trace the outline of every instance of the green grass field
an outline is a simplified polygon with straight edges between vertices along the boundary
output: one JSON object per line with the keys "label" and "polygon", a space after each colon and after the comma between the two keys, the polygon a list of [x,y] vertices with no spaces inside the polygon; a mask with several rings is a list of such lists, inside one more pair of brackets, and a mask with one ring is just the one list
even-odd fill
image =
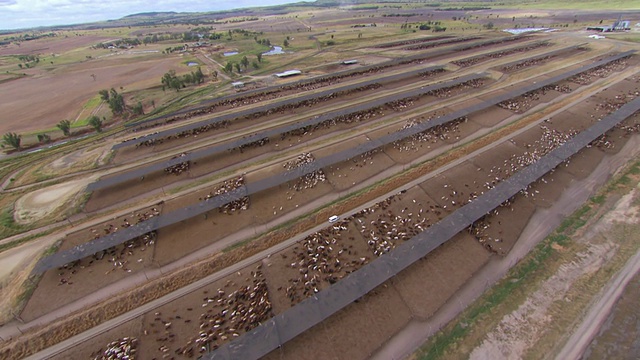
{"label": "green grass field", "polygon": [[640,32],[627,32],[629,33],[609,34],[605,34],[605,37],[623,41],[633,42],[636,43],[640,43]]}

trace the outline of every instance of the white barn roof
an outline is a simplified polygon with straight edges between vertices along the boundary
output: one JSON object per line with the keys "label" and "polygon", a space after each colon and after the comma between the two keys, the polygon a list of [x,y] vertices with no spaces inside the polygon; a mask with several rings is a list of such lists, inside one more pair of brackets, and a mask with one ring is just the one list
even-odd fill
{"label": "white barn roof", "polygon": [[303,73],[299,70],[289,70],[284,72],[274,74],[275,76],[280,78],[285,77],[297,75],[299,75]]}

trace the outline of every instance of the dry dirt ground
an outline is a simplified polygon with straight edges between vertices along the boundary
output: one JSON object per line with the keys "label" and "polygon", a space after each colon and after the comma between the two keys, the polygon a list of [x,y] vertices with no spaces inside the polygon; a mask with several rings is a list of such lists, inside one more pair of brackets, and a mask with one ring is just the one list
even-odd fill
{"label": "dry dirt ground", "polygon": [[17,223],[22,224],[26,224],[37,221],[44,218],[48,215],[52,214],[64,206],[68,206],[78,198],[89,183],[95,179],[95,177],[87,177],[83,179],[65,182],[28,193],[17,200],[14,206],[14,218]]}
{"label": "dry dirt ground", "polygon": [[114,38],[109,36],[89,35],[80,36],[72,35],[70,36],[60,37],[42,38],[37,40],[21,42],[18,46],[14,43],[0,47],[0,56],[12,55],[43,54],[58,54],[80,48],[87,48],[100,42]]}
{"label": "dry dirt ground", "polygon": [[46,242],[32,242],[4,251],[0,253],[0,264],[3,264],[0,268],[0,290],[3,295],[0,299],[0,318],[5,319],[10,319],[14,318],[15,314],[12,310],[15,305],[14,300],[19,294],[21,288],[21,284],[28,278],[32,263],[50,244]]}
{"label": "dry dirt ground", "polygon": [[639,330],[638,324],[640,317],[638,302],[638,298],[640,298],[640,275],[636,275],[627,286],[620,298],[611,311],[609,316],[597,335],[585,352],[584,359],[623,358],[627,358],[632,359],[640,357]]}
{"label": "dry dirt ground", "polygon": [[640,208],[637,204],[637,189],[621,198],[614,209],[601,218],[584,238],[579,240],[585,242],[588,249],[575,255],[575,259],[561,266],[555,274],[543,282],[535,292],[527,297],[525,301],[515,310],[503,318],[493,331],[489,332],[480,345],[473,350],[470,359],[506,359],[521,358],[534,349],[536,343],[553,323],[553,318],[549,313],[554,303],[567,300],[566,296],[568,291],[580,278],[594,273],[613,258],[618,249],[614,239],[606,242],[590,243],[591,238],[608,233],[613,224],[636,224],[640,222]]}
{"label": "dry dirt ground", "polygon": [[[55,70],[53,73],[43,72],[6,83],[0,84],[0,95],[3,99],[2,109],[3,113],[12,115],[0,123],[0,132],[5,133],[9,131],[20,133],[55,127],[58,122],[64,119],[75,119],[79,111],[85,103],[103,89],[123,87],[127,90],[143,89],[158,84],[163,74],[172,69],[179,72],[184,66],[180,64],[180,58],[175,55],[150,55],[125,55],[93,60]],[[90,74],[95,74],[98,81],[93,81]]]}

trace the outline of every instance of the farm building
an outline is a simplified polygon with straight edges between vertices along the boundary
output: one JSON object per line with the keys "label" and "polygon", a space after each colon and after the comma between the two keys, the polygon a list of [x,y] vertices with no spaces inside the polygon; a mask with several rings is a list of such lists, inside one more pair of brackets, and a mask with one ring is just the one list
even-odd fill
{"label": "farm building", "polygon": [[279,78],[281,78],[299,75],[303,73],[299,70],[289,70],[281,73],[277,73],[273,75]]}

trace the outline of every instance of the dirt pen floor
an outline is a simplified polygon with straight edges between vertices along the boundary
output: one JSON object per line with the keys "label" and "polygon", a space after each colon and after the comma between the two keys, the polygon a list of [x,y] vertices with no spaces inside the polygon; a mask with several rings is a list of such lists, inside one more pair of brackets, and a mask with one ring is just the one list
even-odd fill
{"label": "dirt pen floor", "polygon": [[[259,147],[249,147],[245,149],[235,149],[203,158],[190,165],[189,171],[176,176],[165,176],[166,174],[158,172],[145,175],[143,179],[129,181],[119,186],[94,192],[85,207],[85,211],[91,212],[147,192],[153,189],[158,189],[185,179],[193,179],[204,175],[208,175],[218,170],[225,169],[251,159],[255,161],[269,157],[266,153],[267,151],[276,152],[296,146],[305,145],[306,139],[314,139],[319,142],[341,130],[345,131],[354,127],[352,124],[339,123],[333,126],[322,127],[314,131],[308,131],[300,136],[289,136],[279,139],[270,139],[269,143]],[[157,151],[162,151],[181,144],[185,144],[199,136],[199,141],[214,136],[218,139],[223,138],[227,134],[232,134],[234,130],[242,129],[241,123],[255,122],[255,119],[251,120],[236,120],[222,133],[215,131],[210,133],[167,140],[160,144],[148,148],[124,150],[122,157],[117,156],[119,162],[134,157],[134,153],[140,151],[141,155],[151,155]],[[402,106],[395,110],[399,112],[411,107],[419,107],[436,100],[436,96],[424,96],[418,99],[406,101]],[[390,110],[375,113],[353,123],[367,120],[367,124],[375,124],[376,120],[381,121],[388,120],[393,117],[394,112]],[[445,92],[442,96],[452,97],[471,90],[471,88],[463,86]],[[273,114],[260,117],[262,123],[276,119],[281,120],[282,115]],[[475,86],[487,85],[490,81],[482,81]],[[384,116],[384,112],[391,112],[391,115]]]}
{"label": "dirt pen floor", "polygon": [[[215,210],[158,231],[153,256],[138,259],[142,265],[153,261],[154,266],[167,264],[245,228],[261,226],[301,206],[332,192],[346,190],[397,164],[385,152],[377,151],[330,167],[322,171],[327,181],[320,181],[311,188],[300,191],[294,191],[295,181],[250,197],[248,209],[230,214],[225,214]],[[421,184],[426,194],[418,195],[413,199],[423,203],[436,221],[488,190],[504,178],[511,175],[527,161],[527,153],[543,154],[549,143],[542,141],[551,134],[556,137],[568,136],[569,131],[582,130],[595,121],[594,117],[571,117],[572,107],[553,118],[476,157],[470,162],[465,162]],[[562,166],[532,186],[525,200],[519,201],[518,212],[513,212],[513,206],[506,205],[486,217],[481,224],[485,229],[477,234],[484,245],[498,253],[504,254],[512,247],[519,233],[535,210],[534,204],[545,207],[575,178],[583,178],[591,172],[604,155],[603,151],[596,147],[583,150],[570,161],[577,165],[567,174],[568,168]],[[168,201],[164,205],[164,211],[168,212],[201,201],[214,187]],[[283,172],[282,163],[277,163],[246,175],[245,181],[252,182]],[[366,136],[360,136],[357,141],[345,142],[316,151],[314,156],[322,157],[367,141]],[[595,111],[596,104],[606,103],[607,99],[600,94],[576,106],[584,111]],[[50,284],[45,291],[56,292],[60,275],[51,275],[55,271],[50,271],[40,284]],[[450,137],[459,133],[469,124],[473,125],[476,121],[463,121],[457,128],[448,129],[445,141],[451,141]],[[25,310],[27,317],[38,315],[37,307],[28,306]],[[422,152],[404,152],[418,157]],[[71,246],[74,240],[67,240],[63,246]],[[611,89],[609,96],[615,97],[618,93]],[[43,314],[47,308],[43,303],[40,308]],[[598,116],[604,116],[604,111],[599,108]],[[76,294],[66,299],[77,298],[83,294]],[[625,136],[618,136],[618,142],[625,140]],[[88,285],[87,293],[91,292],[94,287]],[[138,267],[132,265],[131,271],[137,271]],[[505,110],[503,118],[511,112]],[[120,272],[120,279],[126,275]]]}
{"label": "dirt pen floor", "polygon": [[[152,266],[155,243],[155,236],[144,236],[102,252],[56,269],[51,269],[43,274],[33,294],[21,314],[26,321],[31,320],[73,301],[83,297],[107,285]],[[150,219],[151,215],[156,216],[162,212],[162,205],[157,205],[122,216],[88,229],[78,231],[70,234],[65,238],[60,247],[60,251],[69,249],[105,234],[115,232],[119,228],[134,224],[143,219]]]}
{"label": "dirt pen floor", "polygon": [[[198,354],[201,350],[215,348],[215,343],[223,343],[244,332],[247,312],[259,307],[260,311],[255,313],[255,318],[262,321],[290,307],[292,303],[286,295],[286,288],[294,284],[287,279],[300,277],[301,273],[289,263],[303,261],[297,254],[306,253],[307,239],[283,251],[230,275],[175,301],[166,304],[109,332],[106,337],[101,336],[94,341],[61,354],[56,358],[85,357],[96,352],[114,339],[125,337],[137,337],[140,351],[147,358],[158,357],[168,352],[177,358],[188,358],[190,354]],[[332,349],[338,354],[347,353],[359,359],[364,350],[371,352],[409,321],[412,316],[428,316],[446,301],[449,296],[471,276],[473,272],[488,260],[489,254],[468,234],[463,233],[449,243],[387,283],[311,330],[309,334],[302,335],[299,339],[315,339],[319,336],[337,344]],[[344,250],[340,258],[344,266],[342,274],[333,274],[340,277],[362,265],[361,257],[369,259],[374,256],[371,249],[360,235],[359,226],[380,214],[373,212],[347,220],[352,223],[351,230],[346,232],[328,229],[326,240],[337,239],[334,251]],[[224,319],[216,329],[213,342],[207,347],[197,344],[202,333],[201,324],[215,324],[219,316]],[[422,190],[415,188],[395,197],[388,204],[395,204],[396,209],[377,210],[402,213],[400,207],[409,199],[417,197]],[[297,340],[281,349],[285,353],[300,358],[300,352],[317,351],[316,345],[296,347]],[[233,294],[242,293],[246,289],[257,295],[244,299]],[[259,297],[265,300],[260,308],[257,302],[249,308],[249,301]],[[357,336],[359,344],[355,349],[347,345],[353,341],[353,336]],[[234,305],[227,306],[229,299],[235,299]],[[330,284],[325,281],[317,287],[322,288]],[[445,283],[441,278],[446,272],[448,279]],[[356,264],[354,269],[348,266],[352,261]],[[425,287],[424,281],[434,286]],[[339,227],[346,223],[342,222],[333,227]]]}
{"label": "dirt pen floor", "polygon": [[[496,165],[523,151],[522,147],[506,142],[480,156],[461,164],[422,184],[328,227],[323,233],[313,235],[281,252],[273,254],[261,262],[153,311],[110,332],[111,339],[101,338],[102,342],[92,341],[70,350],[60,356],[92,354],[109,341],[127,336],[138,338],[139,348],[145,354],[175,354],[176,358],[186,358],[192,353],[209,349],[216,346],[203,349],[196,345],[200,324],[217,324],[213,314],[225,314],[233,309],[214,308],[219,301],[235,291],[254,291],[262,298],[266,296],[268,306],[261,308],[261,315],[271,316],[287,309],[305,295],[301,281],[300,263],[308,265],[307,249],[309,245],[317,248],[326,240],[333,251],[342,251],[343,257],[329,256],[334,265],[337,258],[341,264],[354,264],[354,270],[376,256],[373,250],[381,249],[373,236],[376,226],[415,214],[434,216],[425,225],[441,218],[460,204],[448,203],[459,194],[461,204],[463,196],[482,190],[487,179],[497,170]],[[509,250],[535,210],[535,204],[537,197],[544,197],[543,206],[553,198],[547,194],[557,194],[579,173],[585,172],[582,160],[572,161],[566,165],[562,165],[539,181],[528,193],[538,191],[536,195],[520,194],[482,220],[489,225],[483,236],[492,239],[502,238],[498,245],[483,246],[472,230],[465,230],[448,243],[365,296],[267,356],[273,359],[300,359],[312,354],[327,354],[331,357],[365,359],[413,317],[427,318],[446,302],[461,285],[490,259],[489,248],[501,254]],[[230,340],[243,332],[242,328],[224,321],[214,333],[213,344]],[[535,141],[543,133],[535,126],[529,135],[522,138]],[[320,279],[313,285],[319,290],[331,283],[326,279]],[[340,272],[332,272],[338,279],[346,274],[344,267]],[[584,152],[602,152],[595,146]],[[593,160],[593,153],[585,157]],[[606,161],[604,154],[598,158]],[[315,279],[313,271],[308,276]]]}
{"label": "dirt pen floor", "polygon": [[[488,190],[529,163],[531,154],[543,155],[569,137],[572,133],[586,128],[615,107],[614,101],[621,95],[637,96],[637,79],[626,80],[530,129],[379,203],[351,215],[258,262],[145,314],[59,355],[58,359],[91,357],[113,340],[129,337],[137,337],[139,353],[150,358],[197,356],[239,336],[275,314],[279,314],[392,249]],[[492,107],[464,118],[452,125],[420,134],[416,137],[323,169],[313,175],[312,179],[293,181],[248,197],[245,208],[226,212],[216,209],[66,266],[45,272],[22,315],[25,320],[30,320],[135,273],[167,264],[246,229],[254,228],[256,235],[278,218],[333,193],[353,189],[388,169],[420,159],[446,147],[459,145],[477,132],[517,119],[524,113],[562,97],[566,93],[549,90],[536,96],[517,98],[518,108]],[[585,177],[631,136],[619,127],[607,135],[612,145],[596,144],[586,149],[483,218],[438,249],[360,299],[267,356],[271,359],[299,359],[326,354],[328,358],[365,359],[413,318],[428,319],[479,269],[492,257],[509,252],[536,209],[549,207],[571,182]],[[109,200],[109,191],[96,192],[86,211],[96,210],[169,184],[183,184],[203,176],[262,156],[266,158],[287,148],[292,150],[286,155],[246,172],[244,181],[251,183],[295,167],[294,162],[302,156],[306,141],[313,137],[326,138],[345,133],[345,140],[310,150],[313,157],[320,158],[388,134],[410,125],[411,120],[399,119],[366,128],[365,124],[347,139],[351,127],[345,124],[239,151],[234,151],[198,161],[189,172],[179,175],[155,174],[120,185],[123,190]],[[64,250],[122,227],[201,202],[225,185],[217,184],[67,236],[60,248]],[[143,158],[178,145],[186,145],[195,138],[184,138],[152,148],[124,153],[117,161]],[[417,107],[477,89],[466,87],[409,101]],[[452,105],[436,114],[422,115],[412,120],[420,121],[454,111],[456,106]],[[247,122],[239,121],[223,131],[227,133],[244,130]],[[400,103],[399,110],[387,111],[389,117],[402,115],[404,105]],[[213,132],[199,138],[202,142],[222,136]],[[273,121],[283,114],[271,114],[263,119]],[[304,108],[290,112],[292,117],[310,109]],[[630,125],[639,123],[637,116],[624,122]],[[487,86],[491,79],[478,86]],[[336,106],[347,100],[331,103]]]}

